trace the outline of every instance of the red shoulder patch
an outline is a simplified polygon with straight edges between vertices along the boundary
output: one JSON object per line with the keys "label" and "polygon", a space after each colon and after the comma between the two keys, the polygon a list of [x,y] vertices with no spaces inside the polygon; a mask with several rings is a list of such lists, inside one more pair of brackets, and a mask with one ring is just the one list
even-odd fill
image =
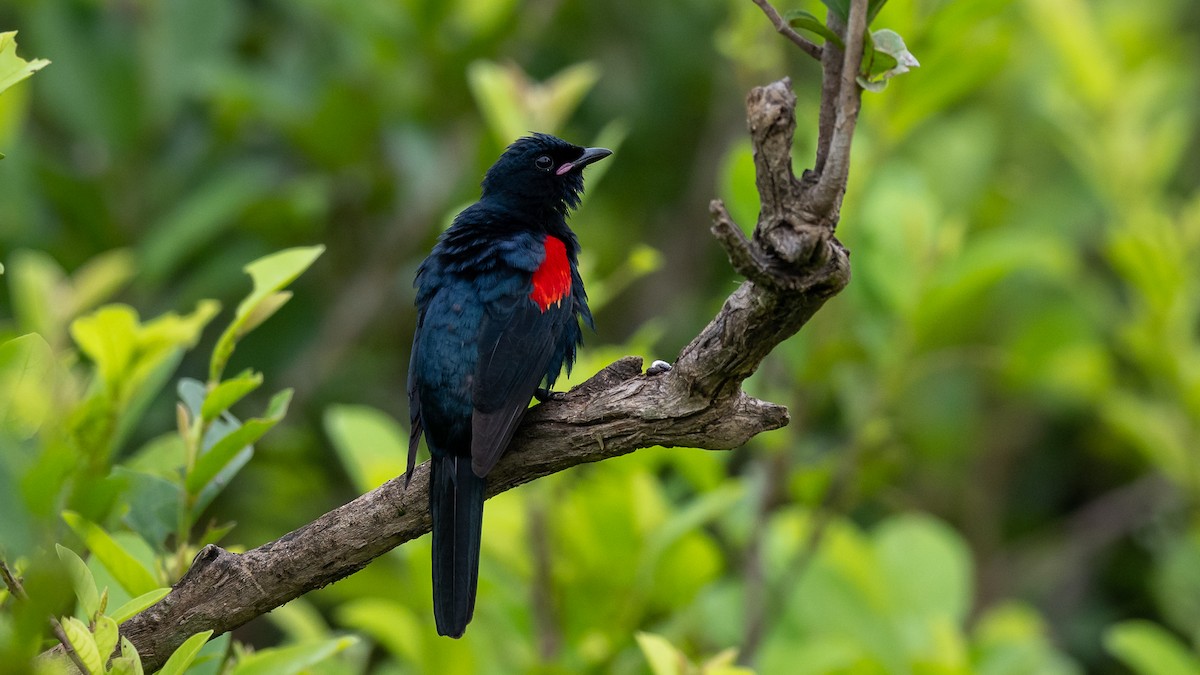
{"label": "red shoulder patch", "polygon": [[551,306],[559,303],[570,293],[572,281],[571,268],[564,243],[556,237],[547,235],[544,242],[545,254],[544,260],[534,272],[532,278],[532,289],[529,296],[544,313]]}

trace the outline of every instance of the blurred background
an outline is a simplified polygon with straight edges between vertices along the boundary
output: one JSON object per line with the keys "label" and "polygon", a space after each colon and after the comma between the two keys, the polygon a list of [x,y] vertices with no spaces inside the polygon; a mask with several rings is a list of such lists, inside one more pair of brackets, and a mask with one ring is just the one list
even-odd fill
{"label": "blurred background", "polygon": [[[316,673],[672,672],[680,657],[713,674],[734,660],[761,673],[1200,673],[1200,135],[1200,6],[1189,0],[891,0],[872,26],[899,31],[922,66],[865,98],[839,236],[852,252],[853,282],[763,366],[746,388],[792,409],[792,424],[730,453],[655,448],[543,479],[488,502],[476,618],[461,642],[435,637],[430,606],[428,542],[420,539],[234,633],[247,648],[299,647]],[[0,650],[14,659],[36,651],[45,613],[79,614],[52,543],[78,551],[114,607],[145,589],[168,585],[205,540],[239,551],[274,539],[402,472],[407,415],[404,383],[414,318],[411,281],[417,265],[456,212],[476,198],[482,173],[512,139],[534,129],[616,152],[588,171],[586,202],[573,218],[597,324],[571,380],[577,383],[625,353],[669,360],[712,317],[739,281],[708,231],[707,201],[722,196],[742,228],[752,229],[758,204],[742,103],[750,88],[788,75],[799,97],[796,170],[812,163],[820,73],[748,0],[356,0],[7,0],[0,7],[0,31],[19,30],[20,55],[53,63],[0,98],[0,341],[36,333],[39,339],[0,346],[0,413],[0,553],[25,576],[38,610],[24,617],[0,591]],[[188,425],[202,407],[188,389],[212,377],[214,349],[253,285],[243,266],[282,249],[320,245],[326,249],[291,285],[292,299],[238,341],[225,373],[261,372],[261,387],[231,406],[224,425],[255,417],[275,426],[209,484],[188,480]],[[108,540],[150,575],[143,583],[118,569]],[[20,377],[14,362],[37,352],[39,377]],[[125,352],[104,344],[119,323]],[[779,3],[825,15],[817,1]],[[177,432],[177,399],[192,413]]]}

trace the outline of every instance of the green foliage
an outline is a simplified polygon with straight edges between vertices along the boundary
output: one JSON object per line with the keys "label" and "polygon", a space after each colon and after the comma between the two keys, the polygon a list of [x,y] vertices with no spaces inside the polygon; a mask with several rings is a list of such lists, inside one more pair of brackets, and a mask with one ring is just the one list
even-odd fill
{"label": "green foliage", "polygon": [[17,56],[16,31],[0,33],[0,93],[27,78],[50,63],[47,59],[37,59],[27,61]]}
{"label": "green foliage", "polygon": [[1107,647],[1138,675],[1200,675],[1200,658],[1171,634],[1158,625],[1145,621],[1127,621],[1116,625],[1108,630],[1105,641]]}
{"label": "green foliage", "polygon": [[[756,672],[1000,674],[1153,671],[1158,664],[1192,664],[1200,621],[1197,528],[1200,344],[1200,198],[1196,166],[1195,13],[1185,1],[870,2],[861,85],[878,89],[919,53],[922,67],[864,102],[839,237],[853,253],[854,281],[765,363],[748,386],[751,394],[790,405],[793,423],[731,454],[657,448],[540,480],[488,502],[477,616],[463,641],[436,638],[429,605],[429,543],[421,539],[239,631],[207,641],[187,670],[202,675],[287,663],[316,673],[670,672],[728,667],[735,648]],[[716,192],[748,232],[759,205],[740,105],[749,87],[790,75],[800,100],[794,168],[811,166],[818,108],[814,65],[776,34],[754,2],[565,2],[546,9],[512,1],[328,3],[68,3],[17,1],[0,7],[0,25],[21,26],[22,48],[56,63],[0,97],[0,257],[0,552],[26,583],[27,602],[0,591],[0,664],[24,664],[53,641],[45,617],[69,615],[107,645],[101,614],[118,623],[159,599],[206,542],[237,549],[268,541],[402,472],[407,444],[404,380],[412,325],[411,274],[442,226],[477,195],[481,173],[512,137],[536,129],[618,152],[587,171],[587,202],[573,216],[597,324],[566,387],[627,353],[668,360],[710,319],[738,282],[706,231],[705,201]],[[837,44],[824,19],[849,1],[774,3],[796,29]],[[111,671],[135,673],[138,661],[126,647]],[[758,646],[747,636],[757,614],[764,620]]]}
{"label": "green foliage", "polygon": [[[68,616],[61,622],[68,639],[92,673],[141,673],[141,662],[132,646],[106,666],[118,640],[117,624],[163,599],[198,547],[221,537],[229,528],[209,526],[196,541],[192,536],[205,508],[250,460],[254,444],[284,417],[293,392],[287,388],[271,398],[264,417],[240,421],[229,410],[263,383],[262,375],[248,370],[224,382],[219,377],[236,344],[286,302],[284,288],[313,263],[323,247],[284,251],[253,262],[246,268],[255,285],[218,341],[208,369],[214,378],[207,384],[182,377],[177,434],[156,439],[127,457],[122,451],[151,398],[155,397],[218,310],[216,301],[202,301],[191,315],[169,313],[143,323],[132,307],[111,303],[70,321],[73,311],[43,316],[40,324],[50,335],[66,320],[79,353],[61,354],[39,333],[31,333],[0,343],[0,380],[6,387],[1,409],[0,442],[17,444],[12,458],[24,463],[28,503],[45,503],[43,512],[27,508],[25,522],[10,524],[1,554],[45,556],[38,551],[45,538],[65,535],[61,528],[35,520],[61,508],[61,521],[89,553],[91,563],[56,542],[57,558],[76,595],[78,610],[86,620]],[[292,673],[345,648],[346,642],[318,648],[260,652],[254,658]],[[124,276],[112,265],[94,264],[76,273],[77,297],[100,298],[113,286],[107,279]],[[33,254],[17,269],[21,278],[50,280],[25,286],[47,294],[66,284],[56,266]],[[160,672],[187,672],[211,635],[211,631],[188,638]],[[71,365],[82,358],[91,364],[85,375]],[[107,616],[110,592],[120,606]],[[72,489],[77,480],[97,493]],[[224,651],[207,658],[225,659]]]}
{"label": "green foliage", "polygon": [[[49,60],[39,59],[27,61],[17,56],[16,31],[0,32],[0,94],[29,77],[35,72],[49,64]],[[3,120],[0,120],[0,132],[3,131]],[[0,159],[4,158],[4,154],[0,152]],[[4,268],[0,265],[0,275]],[[0,137],[4,136],[0,133]]]}

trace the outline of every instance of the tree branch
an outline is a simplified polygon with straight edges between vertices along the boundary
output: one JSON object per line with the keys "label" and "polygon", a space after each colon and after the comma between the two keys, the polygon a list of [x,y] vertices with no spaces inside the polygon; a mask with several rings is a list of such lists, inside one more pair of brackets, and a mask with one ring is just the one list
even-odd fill
{"label": "tree branch", "polygon": [[[753,90],[746,101],[762,209],[752,238],[746,237],[719,203],[714,204],[714,228],[737,268],[750,277],[729,297],[719,313],[680,354],[673,370],[653,375],[643,374],[641,358],[625,356],[561,397],[531,408],[508,450],[488,477],[488,497],[561,470],[655,446],[682,446],[721,451],[738,447],[759,433],[785,426],[789,418],[785,407],[750,397],[740,387],[773,349],[796,332],[831,297],[849,283],[849,254],[833,236],[834,223],[792,171],[791,152],[796,98],[787,79]],[[299,596],[350,575],[393,548],[429,531],[428,462],[416,468],[407,490],[401,476],[277,540],[238,555],[210,545],[201,550],[168,597],[122,624],[120,632],[136,646],[148,671],[157,669],[188,636],[204,630],[225,633]],[[852,124],[853,114],[838,118]]]}
{"label": "tree branch", "polygon": [[[851,143],[855,129],[861,101],[861,89],[858,85],[857,78],[861,65],[866,27],[867,0],[851,0],[848,20],[844,36],[845,49],[840,66],[833,55],[823,60],[822,118],[823,126],[829,123],[828,113],[832,112],[832,126],[819,141],[819,154],[822,140],[826,141],[825,162],[819,166],[819,175],[812,199],[819,208],[818,213],[833,222],[837,220],[849,173]],[[834,12],[828,12],[831,25],[837,23]],[[836,99],[832,94],[832,84],[837,81]],[[830,100],[836,101],[830,109]]]}
{"label": "tree branch", "polygon": [[752,0],[770,20],[777,31],[815,59],[821,60],[823,48],[805,38],[796,31],[785,21],[774,7],[766,0]]}

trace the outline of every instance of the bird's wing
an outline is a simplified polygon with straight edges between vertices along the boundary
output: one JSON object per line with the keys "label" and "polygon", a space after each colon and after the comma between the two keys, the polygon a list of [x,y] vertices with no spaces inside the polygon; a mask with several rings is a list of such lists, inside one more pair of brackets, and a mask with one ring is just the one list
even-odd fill
{"label": "bird's wing", "polygon": [[570,301],[554,303],[544,309],[532,300],[526,292],[518,296],[510,296],[490,305],[482,321],[479,345],[479,359],[473,388],[474,408],[472,423],[472,467],[477,476],[485,476],[496,463],[507,446],[531,399],[538,384],[547,374],[547,369],[559,346],[564,327],[574,318]]}

